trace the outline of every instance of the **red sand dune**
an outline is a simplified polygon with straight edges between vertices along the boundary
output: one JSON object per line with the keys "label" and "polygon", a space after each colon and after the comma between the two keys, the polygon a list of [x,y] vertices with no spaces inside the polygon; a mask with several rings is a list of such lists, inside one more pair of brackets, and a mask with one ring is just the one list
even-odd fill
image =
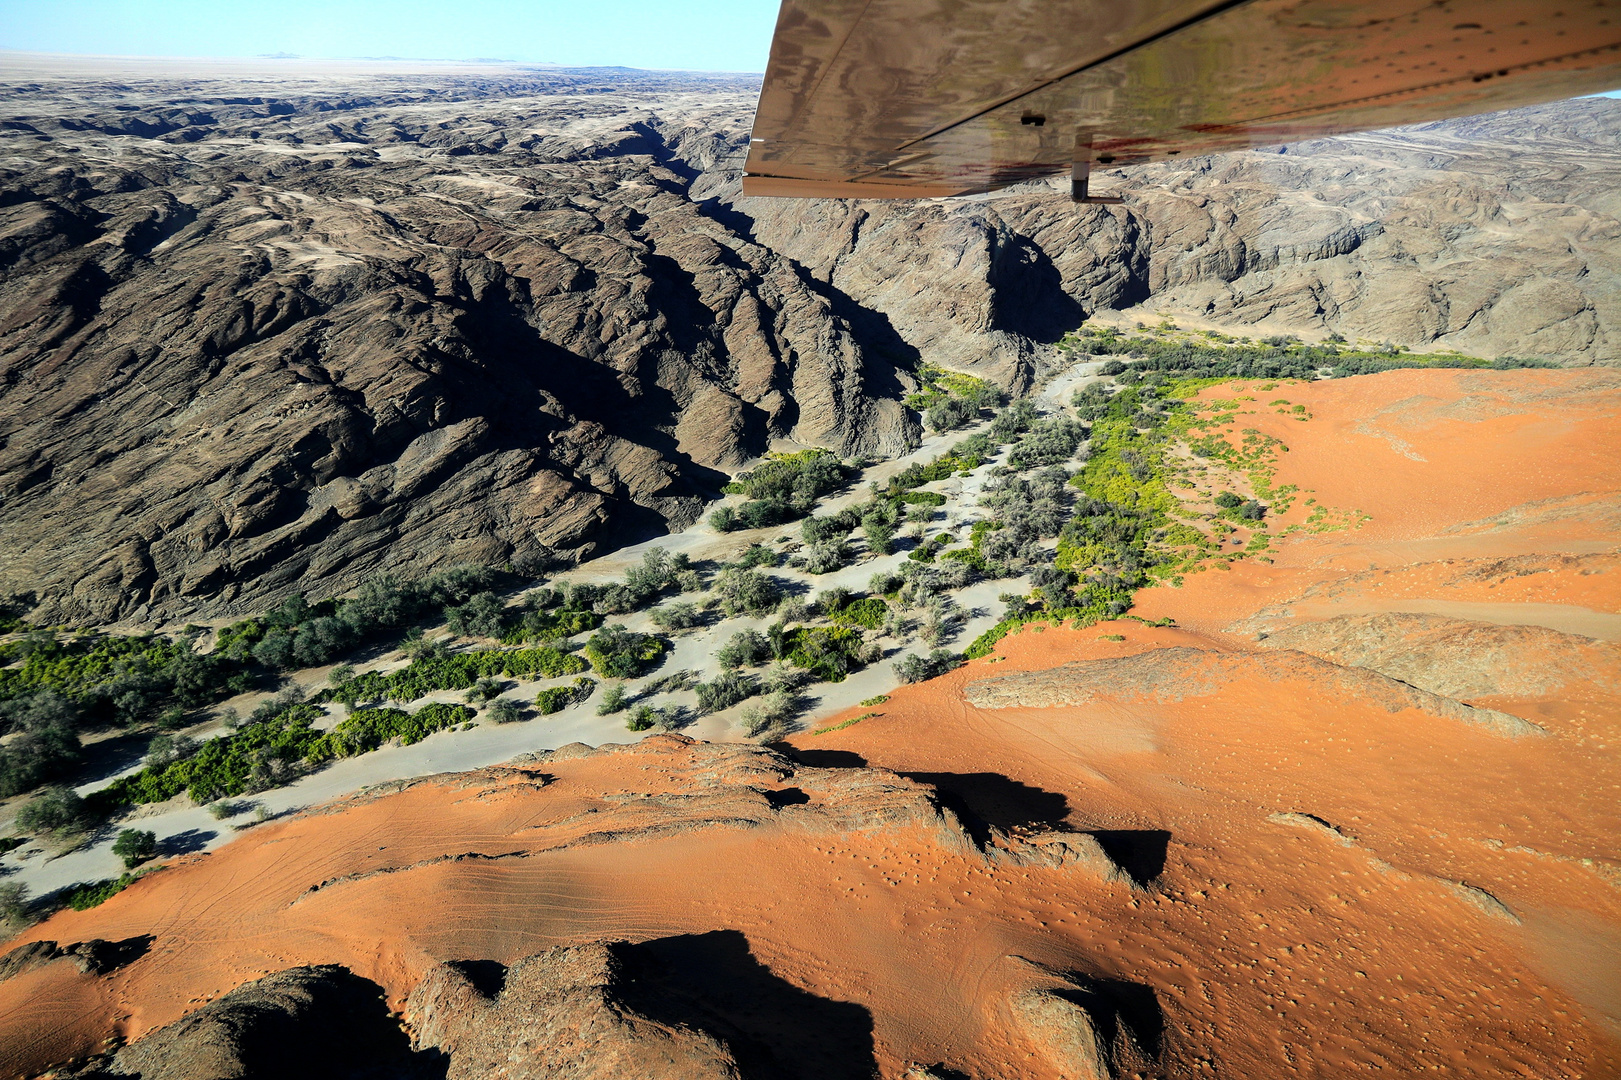
{"label": "red sand dune", "polygon": [[[1508,736],[1441,692],[1315,658],[1348,647],[1331,616],[1463,604],[1473,617],[1407,629],[1427,680],[1448,675],[1448,640],[1478,651],[1543,607],[1615,615],[1621,602],[1616,522],[1621,511],[1621,376],[1609,371],[1457,372],[1397,372],[1278,391],[1312,409],[1312,422],[1253,418],[1291,446],[1277,477],[1374,516],[1362,530],[1287,540],[1271,565],[1243,562],[1140,595],[1139,614],[1180,624],[1028,629],[949,676],[899,691],[858,725],[790,740],[799,772],[716,758],[702,745],[660,736],[633,752],[573,755],[413,785],[256,829],[216,853],[182,860],[87,913],[62,912],[17,940],[154,937],[148,955],[101,979],[59,962],[0,984],[0,1060],[19,1073],[92,1050],[112,1034],[134,1039],[255,976],[310,962],[339,963],[383,985],[397,1006],[436,960],[515,960],[555,944],[610,938],[660,942],[734,931],[773,978],[809,994],[799,1024],[765,1011],[749,1022],[798,1076],[901,1075],[909,1062],[940,1063],[976,1079],[1059,1075],[1008,1005],[1041,966],[1114,981],[1157,1075],[1238,1077],[1384,1075],[1621,1077],[1621,675],[1610,643],[1547,631],[1516,653],[1514,691],[1463,700],[1536,723],[1547,732]],[[1108,880],[1094,868],[1001,856],[1064,829],[1091,831],[1141,886]],[[967,834],[927,812],[926,789],[855,768],[865,763],[935,787],[972,825]],[[1256,617],[1312,654],[1268,647]]]}

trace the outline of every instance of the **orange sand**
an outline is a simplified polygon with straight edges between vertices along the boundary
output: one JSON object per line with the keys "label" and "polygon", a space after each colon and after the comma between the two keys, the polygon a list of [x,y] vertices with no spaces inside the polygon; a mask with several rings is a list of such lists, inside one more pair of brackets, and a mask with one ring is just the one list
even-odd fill
{"label": "orange sand", "polygon": [[[975,709],[962,695],[969,681],[1173,646],[1247,652],[1255,638],[1226,628],[1261,611],[1305,619],[1388,599],[1569,606],[1612,615],[1621,607],[1621,559],[1615,554],[1621,378],[1608,371],[1400,373],[1263,392],[1310,405],[1310,423],[1274,419],[1289,446],[1278,477],[1376,515],[1361,531],[1289,540],[1271,565],[1244,563],[1141,596],[1140,615],[1176,617],[1180,629],[1124,621],[1082,630],[1029,628],[950,676],[898,691],[868,719],[838,732],[789,740],[807,765],[879,765],[934,785],[997,827],[1112,829],[1111,852],[1154,882],[1138,892],[1074,870],[997,867],[914,829],[826,835],[779,829],[713,829],[555,850],[598,816],[620,812],[625,794],[683,790],[679,771],[646,754],[583,758],[507,773],[496,791],[447,780],[261,827],[213,854],[188,858],[87,913],[62,912],[18,940],[155,935],[151,954],[99,982],[61,964],[0,985],[0,1060],[16,1072],[88,1051],[114,1031],[134,1038],[252,977],[300,963],[342,962],[402,1000],[429,962],[461,958],[512,960],[554,943],[736,930],[773,974],[825,1000],[854,1004],[871,1016],[871,1063],[888,1079],[913,1062],[941,1062],[973,1078],[1050,1078],[1013,1027],[1003,1002],[1021,977],[1010,956],[1150,987],[1164,1014],[1162,1076],[1338,1076],[1621,1077],[1621,703],[1613,684],[1570,683],[1543,699],[1489,703],[1543,724],[1551,737],[1511,739],[1410,709],[1394,712],[1308,681],[1243,678],[1176,701],[1122,696],[1064,708]],[[862,1075],[807,1035],[783,1057],[807,1076]],[[1518,924],[1470,903],[1457,881],[1488,891],[1514,911]],[[1267,820],[1278,812],[1316,815],[1343,835]]]}

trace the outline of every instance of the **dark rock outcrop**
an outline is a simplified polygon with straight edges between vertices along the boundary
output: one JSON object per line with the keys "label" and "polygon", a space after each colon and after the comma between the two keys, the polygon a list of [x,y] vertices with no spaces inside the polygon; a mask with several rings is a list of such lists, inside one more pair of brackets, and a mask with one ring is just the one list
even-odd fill
{"label": "dark rock outcrop", "polygon": [[444,964],[432,969],[409,997],[405,1010],[417,1047],[448,1055],[447,1080],[476,1080],[496,1076],[520,1080],[614,1080],[621,1077],[659,1077],[671,1080],[736,1080],[741,1075],[730,1049],[718,1038],[693,1026],[663,1024],[637,1013],[620,996],[616,986],[624,980],[620,947],[595,943],[551,949],[508,966]]}
{"label": "dark rock outcrop", "polygon": [[40,593],[46,618],[94,619],[257,608],[296,588],[329,593],[381,568],[418,572],[457,561],[534,566],[691,521],[733,469],[782,438],[856,454],[900,450],[914,437],[893,363],[870,354],[828,297],[786,260],[705,212],[686,185],[746,136],[746,82],[548,76],[491,87],[455,80],[377,80],[366,95],[335,104],[322,88],[290,86],[281,101],[218,108],[207,85],[147,84],[81,102],[67,85],[10,87],[10,110],[27,121],[0,134],[0,527],[5,539],[0,586]]}
{"label": "dark rock outcrop", "polygon": [[415,1080],[445,1075],[440,1055],[413,1053],[406,1032],[389,1013],[380,987],[335,964],[290,969],[250,982],[120,1050],[110,1058],[77,1075],[88,1077],[138,1077],[142,1080],[234,1080],[261,1077],[300,1077],[360,1080],[395,1078]]}

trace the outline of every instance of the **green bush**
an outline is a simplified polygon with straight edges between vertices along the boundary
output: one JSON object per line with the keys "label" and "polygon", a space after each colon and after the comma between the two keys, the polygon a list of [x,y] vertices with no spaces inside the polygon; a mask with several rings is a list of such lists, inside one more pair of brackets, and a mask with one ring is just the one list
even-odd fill
{"label": "green bush", "polygon": [[601,700],[596,709],[598,715],[606,716],[622,710],[626,707],[628,695],[624,685],[616,682],[608,685]]}
{"label": "green bush", "polygon": [[[588,699],[594,691],[596,684],[592,679],[582,676],[569,686],[549,688],[536,693],[535,704],[538,712],[543,715],[550,715]],[[610,691],[617,688],[623,693],[622,684],[612,684]]]}
{"label": "green bush", "polygon": [[830,614],[833,622],[842,625],[860,627],[871,630],[877,630],[882,626],[889,609],[887,604],[879,597],[867,597],[852,601]]}
{"label": "green bush", "polygon": [[543,646],[533,648],[502,650],[474,650],[417,659],[404,668],[391,673],[367,672],[334,691],[323,691],[315,700],[331,699],[413,701],[435,691],[470,689],[479,679],[500,676],[511,678],[554,678],[582,673],[589,665],[580,657],[557,648]]}
{"label": "green bush", "polygon": [[1241,506],[1243,502],[1242,498],[1236,494],[1231,492],[1222,492],[1214,497],[1214,505],[1223,509],[1235,509]]}
{"label": "green bush", "polygon": [[[517,722],[523,720],[524,712],[520,703],[512,699],[502,698],[490,702],[486,709],[486,716],[492,723],[501,724]],[[537,705],[541,704],[541,699],[545,696],[546,691],[537,697]],[[567,688],[562,689],[567,693]],[[542,712],[546,711],[543,707]]]}
{"label": "green bush", "polygon": [[944,506],[948,500],[943,494],[923,491],[907,491],[900,496],[902,502],[909,504],[934,507]]}
{"label": "green bush", "polygon": [[770,643],[765,636],[752,629],[748,629],[735,633],[715,654],[716,663],[723,669],[733,669],[745,666],[754,666],[770,658],[772,654]]}
{"label": "green bush", "polygon": [[829,682],[840,682],[851,672],[863,666],[861,659],[863,639],[860,631],[849,627],[837,626],[831,628],[815,627],[800,627],[786,634],[786,658],[795,665],[810,672],[817,679]]}
{"label": "green bush", "polygon": [[100,905],[130,886],[137,880],[137,875],[127,872],[114,879],[110,879],[71,887],[65,894],[66,903],[75,911],[84,911]]}
{"label": "green bush", "polygon": [[726,615],[760,614],[771,610],[781,597],[780,587],[776,579],[755,569],[739,568],[728,568],[718,574],[713,584],[713,591]]}
{"label": "green bush", "polygon": [[605,678],[633,678],[657,666],[664,656],[665,643],[657,637],[633,632],[618,624],[613,624],[602,628],[589,639],[583,651],[598,675]]}
{"label": "green bush", "polygon": [[30,831],[71,832],[87,825],[94,812],[71,788],[51,788],[18,810],[16,820],[17,828]]}
{"label": "green bush", "polygon": [[697,694],[699,710],[704,713],[718,712],[760,693],[760,683],[754,676],[737,671],[721,671],[711,682],[698,684],[695,688]]}
{"label": "green bush", "polygon": [[781,561],[781,555],[770,547],[760,543],[753,543],[740,556],[737,565],[744,569],[763,566],[769,568],[778,566]]}
{"label": "green bush", "polygon": [[934,678],[953,670],[964,662],[964,656],[944,648],[934,650],[926,656],[915,654],[909,654],[894,665],[894,670],[903,683],[914,683]]}

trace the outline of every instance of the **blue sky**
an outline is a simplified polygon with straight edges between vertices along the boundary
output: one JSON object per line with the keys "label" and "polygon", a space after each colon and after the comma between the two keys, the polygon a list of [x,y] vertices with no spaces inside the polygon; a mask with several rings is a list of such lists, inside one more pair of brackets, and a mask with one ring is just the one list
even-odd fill
{"label": "blue sky", "polygon": [[574,65],[616,65],[697,70],[764,71],[778,0],[456,0],[450,3],[415,0],[49,0],[0,0],[0,49],[123,55],[232,57],[284,53],[320,58],[374,56],[456,59],[489,58]]}

